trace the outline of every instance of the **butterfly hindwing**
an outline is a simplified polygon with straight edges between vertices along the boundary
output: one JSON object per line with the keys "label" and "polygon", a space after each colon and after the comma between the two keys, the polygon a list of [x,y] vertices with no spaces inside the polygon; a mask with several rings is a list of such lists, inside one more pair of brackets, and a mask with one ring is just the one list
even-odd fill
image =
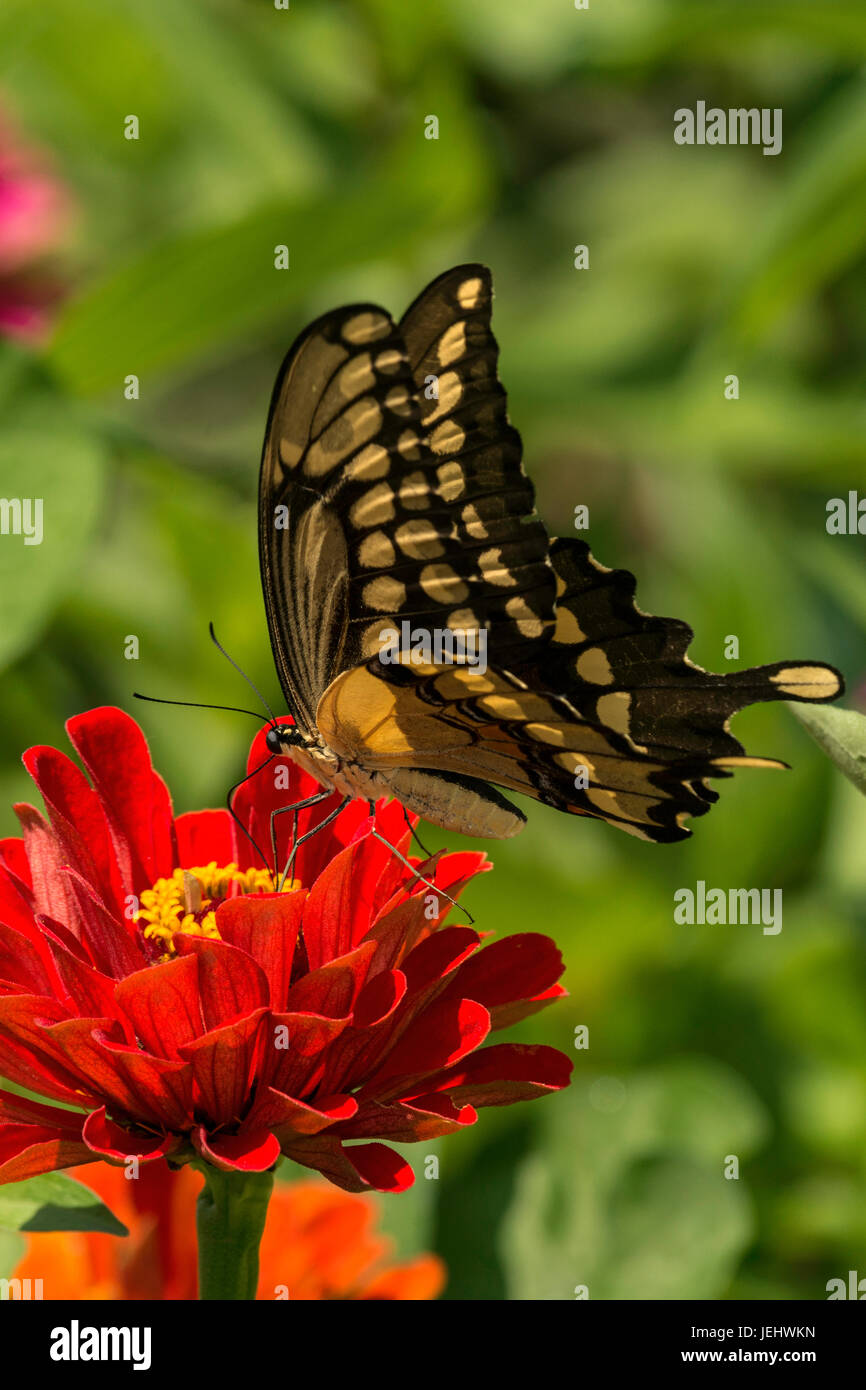
{"label": "butterfly hindwing", "polygon": [[841,676],[831,667],[814,663],[785,662],[724,674],[709,673],[690,661],[686,653],[693,636],[690,626],[679,620],[655,617],[641,611],[634,602],[635,578],[628,571],[607,569],[594,559],[586,542],[575,539],[554,539],[549,550],[557,581],[556,629],[542,659],[518,666],[518,674],[530,684],[540,683],[566,697],[581,716],[629,737],[636,746],[661,759],[704,758],[710,776],[714,759],[741,759],[745,750],[727,729],[730,716],[751,703],[779,699],[822,701],[835,698],[842,690]]}
{"label": "butterfly hindwing", "polygon": [[[700,760],[682,759],[676,766],[638,751],[628,738],[581,718],[563,697],[528,687],[510,673],[489,669],[483,673],[465,666],[444,667],[406,662],[392,669],[386,680],[376,659],[339,677],[322,697],[316,719],[328,744],[340,756],[390,778],[402,768],[424,769],[525,794],[563,811],[602,818],[642,838],[664,843],[686,837],[681,819],[703,813],[716,794],[693,782],[706,767]],[[436,815],[428,804],[425,817],[450,829],[467,829]],[[450,789],[442,788],[446,803],[451,805]]]}

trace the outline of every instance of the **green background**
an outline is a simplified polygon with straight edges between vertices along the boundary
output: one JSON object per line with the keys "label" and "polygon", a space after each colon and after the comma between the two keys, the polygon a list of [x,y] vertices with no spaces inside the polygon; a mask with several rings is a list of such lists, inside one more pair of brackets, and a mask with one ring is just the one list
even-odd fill
{"label": "green background", "polygon": [[[308,319],[344,301],[373,298],[399,314],[427,280],[461,260],[482,259],[494,272],[501,370],[543,515],[553,533],[573,534],[574,506],[589,505],[591,546],[602,562],[634,570],[642,608],[687,619],[696,630],[692,659],[725,671],[725,638],[738,636],[741,665],[796,657],[832,660],[847,675],[850,707],[862,707],[866,605],[862,538],[826,535],[826,501],[865,485],[866,11],[860,1],[594,0],[580,12],[568,0],[302,3],[280,12],[267,0],[7,0],[0,15],[0,101],[49,152],[80,207],[65,266],[71,292],[43,352],[0,351],[0,473],[4,495],[45,497],[45,542],[33,548],[7,536],[0,547],[2,829],[15,833],[11,802],[31,795],[19,755],[31,743],[64,744],[63,719],[94,704],[117,703],[140,718],[180,811],[220,802],[242,768],[250,729],[240,716],[137,705],[130,692],[243,705],[249,694],[207,639],[207,622],[273,701],[278,699],[258,581],[255,512],[257,465],[270,387],[284,350]],[[572,1090],[540,1104],[484,1113],[473,1131],[439,1144],[406,1148],[419,1178],[410,1195],[382,1200],[383,1219],[405,1253],[433,1247],[448,1261],[450,1299],[571,1299],[586,1284],[591,1298],[824,1298],[827,1279],[866,1272],[866,804],[826,761],[783,705],[744,712],[735,729],[750,751],[787,759],[790,773],[741,772],[687,844],[658,848],[535,806],[519,839],[490,847],[496,866],[468,898],[483,931],[547,930],[564,949],[570,998],[510,1034],[563,1047],[576,1061]],[[702,99],[710,105],[784,108],[784,148],[675,146],[672,112]],[[711,886],[783,888],[784,930],[673,924],[673,892],[700,879]],[[289,245],[290,270],[274,270],[276,244]],[[574,270],[575,245],[589,245],[590,269]],[[123,399],[128,373],[140,376],[140,400]],[[126,115],[139,116],[140,140],[122,138]],[[439,1154],[439,1179],[424,1179],[424,1157]],[[740,400],[723,397],[728,374],[740,377]],[[573,1049],[577,1025],[589,1026],[589,1050]],[[139,637],[140,659],[123,658],[127,635]],[[739,1158],[739,1180],[724,1179],[726,1155]],[[423,138],[429,114],[439,117],[439,141]]]}

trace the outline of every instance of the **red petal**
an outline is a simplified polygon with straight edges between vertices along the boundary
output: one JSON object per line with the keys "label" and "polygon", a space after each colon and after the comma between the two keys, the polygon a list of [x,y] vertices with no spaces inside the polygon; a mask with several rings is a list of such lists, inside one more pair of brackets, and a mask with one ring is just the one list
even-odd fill
{"label": "red petal", "polygon": [[81,940],[86,944],[95,965],[112,978],[119,979],[140,969],[146,960],[131,926],[111,912],[92,886],[74,870],[66,868],[62,874],[69,882],[72,893],[77,901]]}
{"label": "red petal", "polygon": [[188,1063],[163,1059],[117,1041],[96,1029],[95,1040],[112,1064],[119,1078],[132,1095],[145,1099],[148,1107],[158,1118],[158,1126],[181,1130],[189,1126],[192,1119],[192,1070]]}
{"label": "red petal", "polygon": [[342,1017],[350,1012],[366,980],[371,960],[376,950],[375,942],[366,942],[344,956],[304,976],[290,989],[286,1008],[291,1012],[316,1013],[331,1017]]}
{"label": "red petal", "polygon": [[425,1091],[447,1090],[454,1100],[478,1106],[503,1105],[534,1098],[568,1086],[573,1064],[566,1055],[553,1048],[543,1045],[498,1044],[483,1049],[461,1063],[425,1080]]}
{"label": "red petal", "polygon": [[413,1142],[448,1135],[475,1123],[477,1119],[477,1112],[470,1104],[458,1108],[447,1095],[440,1094],[416,1099],[411,1105],[401,1102],[381,1104],[373,1102],[364,1103],[356,1117],[339,1126],[340,1138],[366,1138],[379,1135],[397,1142]]}
{"label": "red petal", "polygon": [[115,998],[119,1007],[130,1021],[143,1047],[156,1056],[174,1059],[180,1055],[178,1048],[205,1032],[198,989],[198,956],[190,954],[150,967],[127,976],[115,985]]}
{"label": "red petal", "polygon": [[235,859],[233,837],[234,823],[228,811],[222,809],[190,812],[178,816],[174,822],[177,846],[177,859],[180,866],[188,869],[205,866],[214,861],[218,864],[227,864]]}
{"label": "red petal", "polygon": [[56,973],[49,970],[43,958],[43,953],[30,937],[0,922],[0,980],[4,980],[19,987],[20,992],[30,994],[49,995],[54,993],[57,987]]}
{"label": "red petal", "polygon": [[197,1093],[196,1109],[206,1113],[211,1125],[236,1124],[249,1100],[263,1047],[265,1022],[268,1012],[265,1007],[248,1016],[209,1032],[179,1049],[182,1056],[191,1062]]}
{"label": "red petal", "polygon": [[81,1092],[86,1090],[76,1069],[69,1066],[57,1047],[52,1042],[42,1021],[54,1022],[68,1018],[68,1011],[62,1003],[47,997],[13,995],[0,998],[0,1037],[3,1043],[3,1073],[10,1081],[59,1100],[80,1104],[82,1099]]}
{"label": "red petal", "polygon": [[549,937],[536,933],[519,933],[485,946],[474,958],[463,966],[450,988],[485,1005],[489,1009],[535,998],[556,983],[564,969],[561,953]]}
{"label": "red petal", "polygon": [[177,1151],[183,1145],[180,1136],[169,1134],[155,1137],[143,1136],[116,1124],[107,1118],[104,1106],[88,1115],[83,1125],[82,1134],[88,1148],[95,1154],[107,1160],[121,1163],[133,1156],[143,1163],[159,1159]]}
{"label": "red petal", "polygon": [[320,1100],[316,1106],[306,1104],[268,1086],[262,1091],[246,1122],[254,1129],[260,1128],[275,1132],[282,1142],[287,1142],[293,1134],[313,1135],[338,1122],[350,1119],[357,1112],[358,1106],[353,1097],[345,1095],[336,1095]]}
{"label": "red petal", "polygon": [[50,1042],[79,1074],[79,1085],[83,1091],[108,1105],[115,1114],[119,1112],[137,1121],[161,1128],[165,1119],[165,1099],[160,1083],[162,1076],[177,1073],[177,1064],[154,1058],[125,1046],[118,1025],[109,1019],[70,1019],[52,1025],[44,1030]]}
{"label": "red petal", "polygon": [[47,822],[36,809],[24,802],[13,807],[21,825],[32,871],[34,904],[35,909],[66,924],[76,937],[80,937],[82,924],[80,908],[69,875],[63,871],[66,864],[59,842]]}
{"label": "red petal", "polygon": [[258,896],[242,896],[221,902],[216,912],[216,924],[222,939],[250,956],[261,968],[268,981],[270,1006],[278,1011],[285,1007],[289,991],[295,950],[307,893],[301,891]]}
{"label": "red petal", "polygon": [[23,839],[15,837],[0,838],[0,862],[3,866],[12,876],[17,878],[27,887],[32,889],[32,881],[29,864]]}
{"label": "red petal", "polygon": [[[407,1078],[425,1076],[443,1066],[452,1065],[480,1046],[490,1030],[489,1012],[474,1000],[441,998],[416,1017],[372,1079],[362,1090],[363,1095],[382,1099],[392,1096],[408,1097]],[[424,1085],[424,1091],[433,1091],[438,1087]]]}
{"label": "red petal", "polygon": [[304,1166],[316,1169],[338,1186],[348,1191],[359,1192],[372,1189],[384,1192],[403,1192],[414,1183],[414,1174],[409,1164],[395,1151],[380,1143],[354,1145],[346,1150],[337,1138],[332,1138],[326,1134],[294,1141],[283,1150],[295,1161]]}
{"label": "red petal", "polygon": [[192,1136],[195,1148],[206,1160],[222,1171],[263,1172],[273,1167],[280,1157],[280,1147],[277,1138],[265,1131],[248,1131],[235,1136],[227,1135],[210,1135],[201,1126]]}
{"label": "red petal", "polygon": [[330,1018],[310,1013],[294,1013],[272,1014],[271,1023],[274,1030],[285,1027],[288,1044],[285,1048],[273,1046],[267,1051],[270,1061],[267,1072],[268,1078],[276,1089],[294,1097],[306,1096],[320,1081],[328,1049],[349,1025],[349,1017]]}
{"label": "red petal", "polygon": [[166,786],[153,770],[147,743],[138,725],[120,709],[102,706],[67,721],[68,735],[88,772],[105,810],[125,894],[139,893],[161,877],[170,875],[174,864],[174,852],[171,802]]}
{"label": "red petal", "polygon": [[[120,911],[121,887],[104,810],[99,798],[78,767],[64,753],[50,747],[37,746],[27,750],[21,758],[43,797],[53,833],[57,840],[62,862],[77,870],[91,885],[98,886],[113,908]],[[49,905],[39,902],[41,910],[51,911]]]}
{"label": "red petal", "polygon": [[49,1172],[93,1161],[93,1155],[82,1141],[65,1137],[46,1127],[10,1124],[0,1126],[0,1183],[17,1182]]}
{"label": "red petal", "polygon": [[243,951],[221,941],[179,933],[175,938],[177,949],[183,955],[196,955],[199,965],[199,989],[205,1026],[207,1030],[219,1027],[268,1005],[269,994],[267,978],[252,958]]}

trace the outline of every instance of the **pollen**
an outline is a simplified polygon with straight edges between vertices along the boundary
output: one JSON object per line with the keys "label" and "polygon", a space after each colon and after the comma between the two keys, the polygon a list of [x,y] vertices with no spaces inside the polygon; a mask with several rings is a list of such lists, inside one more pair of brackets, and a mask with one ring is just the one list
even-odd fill
{"label": "pollen", "polygon": [[[142,891],[139,910],[134,919],[142,929],[145,939],[161,943],[164,949],[159,959],[162,963],[176,955],[175,937],[179,934],[220,939],[216,918],[216,906],[228,897],[274,892],[274,885],[270,871],[259,868],[239,869],[235,862],[221,867],[213,860],[207,866],[174,870],[171,877],[157,879],[152,888]],[[293,891],[302,885],[293,879],[286,882],[282,891]]]}

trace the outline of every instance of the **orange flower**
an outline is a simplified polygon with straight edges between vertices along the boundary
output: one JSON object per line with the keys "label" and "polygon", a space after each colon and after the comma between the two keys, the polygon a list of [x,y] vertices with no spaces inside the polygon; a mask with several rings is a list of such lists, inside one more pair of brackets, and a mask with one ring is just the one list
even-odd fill
{"label": "orange flower", "polygon": [[[13,1273],[18,1278],[42,1279],[43,1296],[51,1300],[194,1300],[197,1296],[195,1202],[204,1179],[189,1166],[172,1173],[164,1159],[141,1167],[137,1180],[128,1180],[123,1169],[103,1164],[72,1169],[71,1174],[94,1190],[130,1229],[129,1238],[87,1233],[48,1233],[29,1235],[27,1253]],[[437,1297],[445,1282],[444,1265],[434,1254],[423,1255],[404,1264],[382,1265],[389,1248],[387,1240],[374,1232],[375,1208],[370,1199],[315,1182],[305,1181],[289,1185],[276,1183],[260,1249],[258,1299],[429,1300]]]}

